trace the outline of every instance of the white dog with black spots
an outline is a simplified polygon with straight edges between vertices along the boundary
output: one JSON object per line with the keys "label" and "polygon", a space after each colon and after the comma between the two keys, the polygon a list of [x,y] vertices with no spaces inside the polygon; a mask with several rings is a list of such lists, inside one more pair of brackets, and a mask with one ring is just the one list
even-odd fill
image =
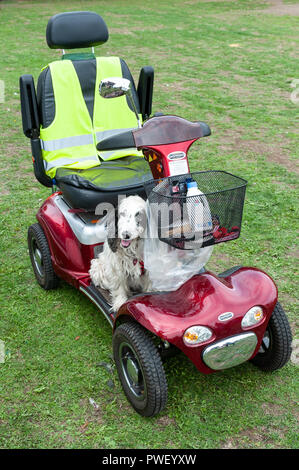
{"label": "white dog with black spots", "polygon": [[91,261],[91,267],[89,272],[91,279],[95,286],[98,286],[109,291],[112,299],[112,307],[115,312],[126,302],[131,295],[138,293],[147,292],[151,290],[151,284],[147,271],[144,270],[143,261],[143,238],[146,228],[146,203],[140,196],[129,196],[121,201],[117,211],[111,211],[107,218],[107,222],[108,236],[104,243],[103,251],[96,258]]}

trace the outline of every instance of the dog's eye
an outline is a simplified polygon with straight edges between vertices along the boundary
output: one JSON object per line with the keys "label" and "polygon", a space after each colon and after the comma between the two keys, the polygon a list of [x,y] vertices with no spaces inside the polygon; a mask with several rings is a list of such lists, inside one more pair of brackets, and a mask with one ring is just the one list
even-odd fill
{"label": "dog's eye", "polygon": [[138,211],[135,215],[136,217],[140,216],[140,212]]}

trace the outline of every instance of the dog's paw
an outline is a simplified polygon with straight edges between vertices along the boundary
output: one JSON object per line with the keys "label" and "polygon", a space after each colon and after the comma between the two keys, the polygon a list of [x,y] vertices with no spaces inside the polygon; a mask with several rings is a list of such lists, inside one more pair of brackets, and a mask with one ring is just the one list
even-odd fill
{"label": "dog's paw", "polygon": [[112,307],[115,312],[117,312],[119,309],[128,299],[126,296],[118,296],[113,300]]}
{"label": "dog's paw", "polygon": [[101,266],[98,260],[99,259],[93,259],[91,262],[91,266],[89,272],[89,274],[94,285],[97,286],[101,286],[101,281],[102,275],[101,270]]}

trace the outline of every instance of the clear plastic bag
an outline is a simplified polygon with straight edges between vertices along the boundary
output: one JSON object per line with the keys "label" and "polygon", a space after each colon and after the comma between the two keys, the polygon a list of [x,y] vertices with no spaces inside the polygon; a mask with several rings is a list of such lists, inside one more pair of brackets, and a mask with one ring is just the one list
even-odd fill
{"label": "clear plastic bag", "polygon": [[144,268],[148,271],[153,290],[162,291],[171,291],[176,290],[185,282],[196,274],[198,274],[208,261],[213,251],[213,246],[209,246],[202,248],[191,250],[181,250],[173,247],[166,243],[161,241],[157,236],[157,232],[154,218],[152,218],[148,207],[148,226],[147,235],[144,240]]}

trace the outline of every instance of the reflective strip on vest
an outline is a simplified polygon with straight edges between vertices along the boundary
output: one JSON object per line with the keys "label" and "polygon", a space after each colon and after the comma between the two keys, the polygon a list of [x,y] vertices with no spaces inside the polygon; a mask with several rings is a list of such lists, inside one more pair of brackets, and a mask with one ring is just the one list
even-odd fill
{"label": "reflective strip on vest", "polygon": [[86,134],[88,135],[83,135],[51,140],[43,141],[45,140],[40,139],[41,143],[41,148],[46,151],[54,151],[70,147],[74,147],[78,146],[83,145],[93,144],[93,136],[90,134]]}
{"label": "reflective strip on vest", "polygon": [[98,91],[101,80],[110,76],[122,76],[122,72],[120,59],[116,57],[96,58],[96,81],[94,101],[93,119],[91,119],[84,99],[79,79],[74,66],[71,60],[55,61],[48,65],[50,69],[55,103],[55,117],[51,124],[44,129],[41,125],[40,132],[42,154],[45,164],[45,170],[48,176],[54,179],[57,168],[62,167],[78,169],[86,169],[100,165],[99,156],[106,160],[112,160],[130,155],[143,156],[136,148],[111,150],[102,152],[96,150],[96,144],[105,138],[137,127],[137,120],[135,114],[128,106],[126,96],[122,96],[109,101],[101,97]]}
{"label": "reflective strip on vest", "polygon": [[48,162],[44,160],[44,166],[46,171],[50,171],[52,169],[56,167],[61,167],[71,165],[69,166],[74,165],[76,164],[76,168],[78,168],[88,161],[92,163],[92,161],[97,161],[99,166],[100,163],[97,156],[95,155],[96,156],[81,157],[78,159],[63,158],[57,159],[51,162]]}

